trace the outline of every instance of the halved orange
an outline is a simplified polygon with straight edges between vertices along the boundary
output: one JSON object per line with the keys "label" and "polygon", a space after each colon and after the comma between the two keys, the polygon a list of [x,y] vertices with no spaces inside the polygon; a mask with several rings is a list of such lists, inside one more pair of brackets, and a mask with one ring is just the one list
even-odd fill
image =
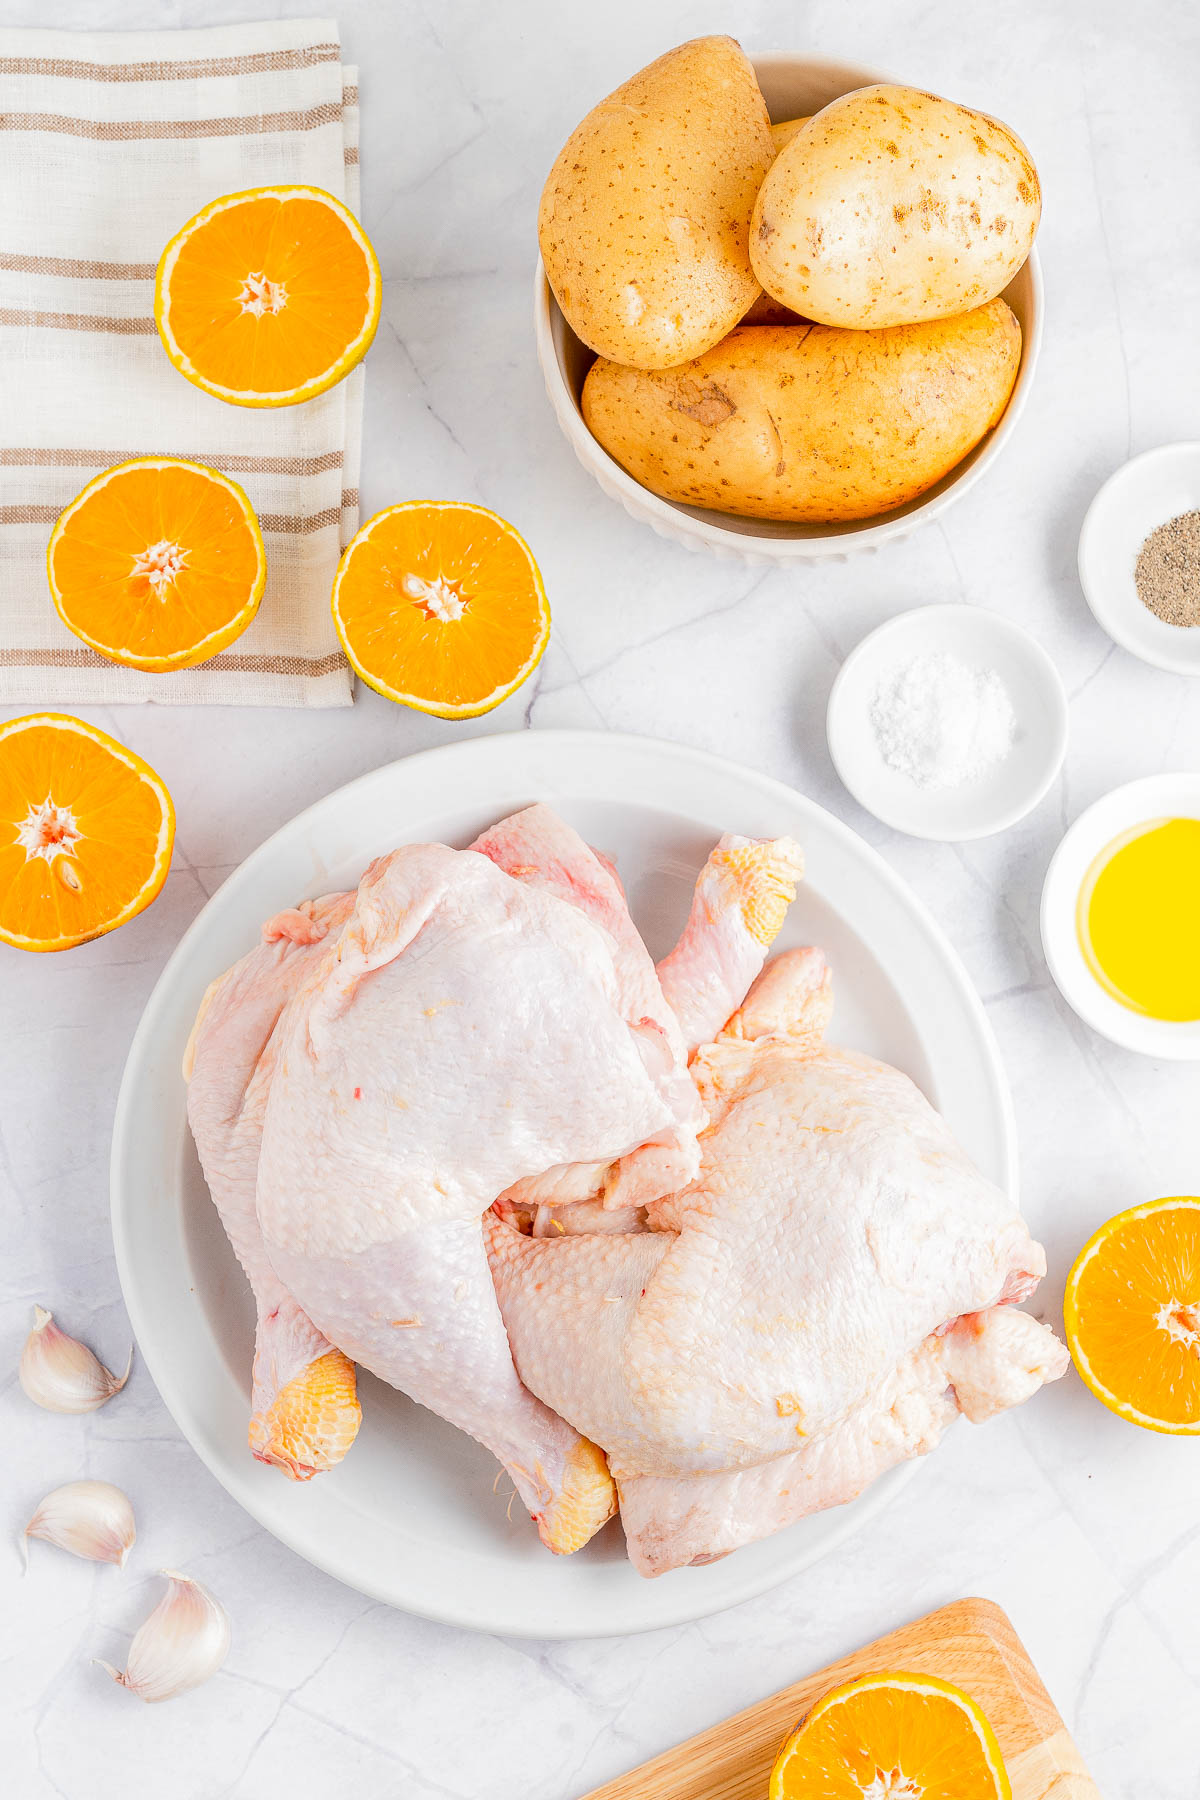
{"label": "halved orange", "polygon": [[1097,1398],[1122,1418],[1151,1430],[1178,1435],[1200,1435],[1200,1196],[1166,1197],[1123,1211],[1105,1223],[1085,1244],[1069,1273],[1064,1302],[1066,1337],[1079,1374]]}
{"label": "halved orange", "polygon": [[0,723],[0,940],[35,953],[66,949],[117,928],[148,906],[160,891],[169,867],[174,835],[174,809],[165,785],[148,763],[105,733],[69,715],[40,712]]}
{"label": "halved orange", "polygon": [[1012,1790],[992,1727],[976,1702],[958,1688],[935,1677],[901,1672],[882,1672],[863,1676],[833,1689],[812,1708],[782,1748],[771,1775],[769,1800],[1012,1800]]}
{"label": "halved orange", "polygon": [[46,553],[48,578],[55,607],[67,628],[109,660],[151,672],[165,672],[205,662],[239,635],[257,612],[266,579],[266,556],[257,519],[244,490],[216,470],[176,458],[142,458],[115,465],[90,482],[59,516]]}
{"label": "halved orange", "polygon": [[520,533],[493,512],[469,503],[416,501],[398,504],[372,516],[350,543],[339,565],[332,593],[333,620],[348,660],[366,683],[390,699],[443,718],[473,717],[490,711],[516,690],[538,664],[550,636],[550,612],[538,566]]}
{"label": "halved orange", "polygon": [[155,317],[165,351],[176,369],[201,389],[227,402],[254,407],[284,406],[308,400],[338,383],[366,354],[379,323],[382,282],[375,251],[356,219],[334,195],[310,186],[273,186],[238,192],[217,199],[186,223],[164,249],[156,275]]}

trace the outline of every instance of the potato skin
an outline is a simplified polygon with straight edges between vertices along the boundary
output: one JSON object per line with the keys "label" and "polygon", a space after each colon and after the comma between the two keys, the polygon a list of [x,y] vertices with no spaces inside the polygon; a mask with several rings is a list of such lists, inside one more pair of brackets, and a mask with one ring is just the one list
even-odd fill
{"label": "potato skin", "polygon": [[789,120],[772,123],[771,128],[772,137],[777,155],[802,127],[806,124],[812,115],[804,115]]}
{"label": "potato skin", "polygon": [[732,37],[707,37],[687,42],[654,61],[591,111],[567,141],[545,184],[539,214],[539,241],[548,281],[568,322],[584,342],[603,356],[640,368],[664,368],[687,361],[721,340],[752,304],[760,290],[749,261],[749,225],[757,191],[775,155],[769,119],[751,64]]}
{"label": "potato skin", "polygon": [[747,516],[801,522],[851,521],[885,513],[917,497],[948,473],[1001,418],[1019,369],[1022,330],[1004,301],[996,300],[950,320],[866,332],[818,326],[740,328],[702,358],[667,372],[637,371],[600,359],[585,378],[583,418],[601,445],[642,485],[669,500]]}
{"label": "potato skin", "polygon": [[803,316],[829,325],[876,328],[947,317],[985,303],[1001,292],[1027,257],[1040,219],[1041,197],[1038,176],[1025,146],[1005,125],[980,113],[912,88],[878,85],[843,96],[815,115],[782,148],[759,191],[751,227],[751,259],[765,291]]}
{"label": "potato skin", "polygon": [[[741,325],[771,325],[794,324],[802,322],[799,316],[790,308],[783,305],[761,289],[753,304],[740,319]],[[808,122],[808,116],[803,116],[791,120],[774,123],[770,127],[776,153]]]}

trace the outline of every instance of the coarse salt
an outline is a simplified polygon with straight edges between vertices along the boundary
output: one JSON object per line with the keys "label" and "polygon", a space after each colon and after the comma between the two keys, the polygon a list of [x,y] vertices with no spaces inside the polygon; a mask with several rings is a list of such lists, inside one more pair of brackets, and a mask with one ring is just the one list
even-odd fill
{"label": "coarse salt", "polygon": [[893,670],[878,684],[870,709],[870,722],[883,762],[924,790],[950,789],[976,781],[1008,756],[1014,739],[1015,717],[1008,691],[996,670],[974,668],[947,652],[924,652]]}

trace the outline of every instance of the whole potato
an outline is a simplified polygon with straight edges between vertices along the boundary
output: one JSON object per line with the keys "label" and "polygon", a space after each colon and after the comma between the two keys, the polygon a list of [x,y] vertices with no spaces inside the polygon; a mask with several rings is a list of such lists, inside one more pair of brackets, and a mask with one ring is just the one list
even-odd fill
{"label": "whole potato", "polygon": [[[793,324],[801,322],[799,316],[792,309],[781,304],[770,295],[761,290],[754,302],[741,318],[740,323],[746,325],[765,325]],[[771,134],[777,153],[808,120],[806,116],[771,124]]]}
{"label": "whole potato", "polygon": [[1021,349],[1021,328],[1004,301],[998,299],[953,319],[865,332],[813,325],[742,327],[699,359],[667,372],[638,371],[600,359],[584,381],[583,418],[601,445],[643,486],[672,501],[749,516],[788,521],[849,521],[887,512],[919,496],[953,468],[1001,418],[1017,375]]}
{"label": "whole potato", "polygon": [[1027,257],[1038,225],[1041,201],[1037,172],[1023,144],[1005,125],[980,113],[912,88],[876,85],[843,96],[812,117],[782,148],[759,191],[751,227],[751,258],[760,283],[774,298],[804,316],[830,325],[876,328],[947,317],[984,303],[1001,292]]}
{"label": "whole potato", "polygon": [[789,120],[777,122],[771,125],[771,131],[776,153],[782,150],[785,146],[808,121],[810,115],[804,115]]}
{"label": "whole potato", "polygon": [[687,42],[654,61],[588,114],[561,151],[545,184],[539,214],[539,240],[547,278],[566,319],[583,342],[606,357],[640,368],[664,368],[689,360],[721,340],[752,304],[760,290],[749,261],[749,225],[755,197],[775,153],[768,115],[752,67],[736,42],[728,37],[706,37]]}

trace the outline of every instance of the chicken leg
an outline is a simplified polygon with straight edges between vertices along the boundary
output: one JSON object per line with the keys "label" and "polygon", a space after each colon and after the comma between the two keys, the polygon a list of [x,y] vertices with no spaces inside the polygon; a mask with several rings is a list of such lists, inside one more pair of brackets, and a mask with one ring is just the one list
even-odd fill
{"label": "chicken leg", "polygon": [[929,1449],[960,1410],[976,1417],[1019,1399],[1067,1366],[1061,1344],[1032,1318],[1012,1324],[1008,1304],[1027,1296],[1044,1271],[1044,1257],[1009,1200],[975,1171],[931,1106],[904,1075],[871,1059],[822,1045],[831,1005],[828,973],[819,951],[789,952],[768,968],[717,1039],[699,1049],[692,1066],[710,1117],[700,1176],[689,1188],[647,1207],[648,1232],[609,1236],[525,1237],[496,1215],[488,1225],[493,1273],[519,1371],[527,1385],[606,1449],[618,1484],[631,1558],[647,1574],[724,1553],[816,1508],[847,1498],[897,1460]]}
{"label": "chicken leg", "polygon": [[620,973],[609,938],[584,911],[547,889],[512,877],[480,854],[418,844],[384,857],[366,873],[344,929],[308,971],[279,1022],[259,1162],[257,1209],[273,1267],[321,1331],[346,1353],[478,1438],[500,1457],[552,1549],[572,1549],[610,1516],[614,1497],[602,1454],[523,1388],[515,1373],[485,1259],[479,1220],[497,1196],[520,1180],[566,1164],[615,1162],[678,1126],[668,1083],[644,1053],[644,1034],[623,1015]]}

